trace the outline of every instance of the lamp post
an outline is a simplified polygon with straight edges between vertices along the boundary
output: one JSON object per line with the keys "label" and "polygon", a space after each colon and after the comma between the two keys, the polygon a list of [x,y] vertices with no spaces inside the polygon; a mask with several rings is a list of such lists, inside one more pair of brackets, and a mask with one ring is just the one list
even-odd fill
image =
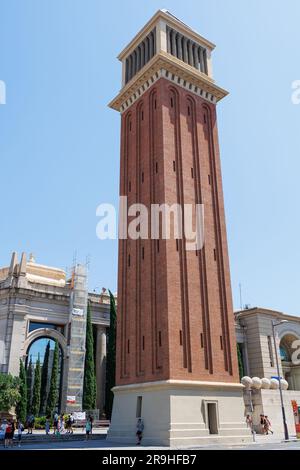
{"label": "lamp post", "polygon": [[272,328],[273,338],[275,350],[276,365],[279,384],[279,388],[281,404],[282,416],[284,430],[285,440],[289,440],[288,427],[287,427],[285,411],[283,399],[282,388],[280,377],[279,363],[277,347],[275,333],[275,327],[278,326],[283,323],[287,322],[287,320],[283,320],[277,323],[273,320],[272,321]]}

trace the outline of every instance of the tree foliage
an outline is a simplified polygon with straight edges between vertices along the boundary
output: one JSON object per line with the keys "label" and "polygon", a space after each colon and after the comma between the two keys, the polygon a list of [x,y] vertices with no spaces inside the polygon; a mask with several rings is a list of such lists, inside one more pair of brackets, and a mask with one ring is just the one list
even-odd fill
{"label": "tree foliage", "polygon": [[115,385],[116,365],[116,308],[114,295],[109,290],[110,298],[110,325],[108,333],[107,357],[106,364],[106,380],[105,407],[106,417],[110,420],[112,411],[113,401],[113,394],[112,389]]}
{"label": "tree foliage", "polygon": [[237,352],[238,362],[239,376],[240,380],[244,375],[244,368],[242,356],[240,346],[238,342],[237,344]]}
{"label": "tree foliage", "polygon": [[10,374],[0,373],[0,412],[8,412],[12,407],[16,406],[20,399],[20,394],[19,389],[20,381],[18,377],[14,377]]}
{"label": "tree foliage", "polygon": [[27,413],[31,413],[32,409],[31,410],[32,400],[32,384],[34,372],[32,361],[32,357],[30,356],[29,364],[28,364],[26,373],[27,385]]}
{"label": "tree foliage", "polygon": [[19,388],[20,398],[17,404],[17,406],[16,413],[19,420],[23,423],[25,423],[26,418],[27,414],[27,380],[25,367],[23,362],[20,358],[19,384]]}
{"label": "tree foliage", "polygon": [[34,375],[33,393],[32,400],[32,413],[36,416],[39,414],[40,406],[41,384],[41,372],[40,357],[38,354],[38,359],[35,366]]}
{"label": "tree foliage", "polygon": [[93,331],[91,319],[90,305],[88,302],[87,313],[86,336],[86,343],[85,364],[84,375],[83,398],[83,410],[91,410],[95,409],[96,405],[96,394],[97,396],[96,381],[95,365],[94,356],[94,350]]}
{"label": "tree foliage", "polygon": [[58,385],[59,363],[59,348],[58,343],[56,340],[53,358],[53,363],[51,375],[49,393],[47,399],[46,414],[48,415],[52,415],[57,408],[58,402]]}
{"label": "tree foliage", "polygon": [[42,369],[41,378],[41,382],[40,403],[40,414],[43,414],[45,411],[47,400],[47,391],[48,375],[49,363],[50,345],[50,341],[48,341],[45,351],[44,359]]}

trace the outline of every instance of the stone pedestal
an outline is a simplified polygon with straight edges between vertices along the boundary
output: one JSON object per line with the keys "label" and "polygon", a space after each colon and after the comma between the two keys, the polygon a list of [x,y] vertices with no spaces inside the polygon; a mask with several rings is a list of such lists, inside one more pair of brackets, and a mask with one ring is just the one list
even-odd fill
{"label": "stone pedestal", "polygon": [[250,432],[245,425],[242,391],[241,384],[180,381],[170,380],[165,381],[114,387],[114,404],[111,424],[108,434],[107,440],[127,444],[134,444],[136,440],[135,434],[138,415],[141,415],[144,422],[144,431],[142,443],[146,445],[163,445],[172,447],[198,445],[213,443],[250,442],[252,438]]}

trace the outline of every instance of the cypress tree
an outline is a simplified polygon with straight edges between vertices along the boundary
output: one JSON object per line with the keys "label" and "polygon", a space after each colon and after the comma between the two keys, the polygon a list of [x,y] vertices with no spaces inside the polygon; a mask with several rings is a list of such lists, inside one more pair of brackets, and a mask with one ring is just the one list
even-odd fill
{"label": "cypress tree", "polygon": [[242,356],[240,346],[238,342],[237,344],[237,352],[238,360],[239,376],[240,380],[244,375],[244,368]]}
{"label": "cypress tree", "polygon": [[53,362],[51,376],[49,393],[47,399],[46,414],[48,415],[52,415],[54,411],[55,411],[57,407],[58,397],[58,383],[59,361],[59,348],[58,343],[59,342],[55,341],[55,346],[53,358]]}
{"label": "cypress tree", "polygon": [[39,414],[40,406],[41,384],[41,369],[40,360],[40,356],[38,353],[38,359],[36,363],[34,374],[33,392],[32,401],[32,413],[36,416]]}
{"label": "cypress tree", "polygon": [[41,385],[40,406],[40,414],[44,414],[46,405],[47,399],[47,389],[48,375],[49,361],[50,345],[50,341],[48,341],[45,351],[44,359],[42,368],[41,381]]}
{"label": "cypress tree", "polygon": [[95,409],[96,405],[96,393],[97,395],[96,386],[95,361],[94,360],[94,349],[93,332],[91,318],[90,305],[88,302],[87,312],[86,335],[86,343],[85,364],[84,375],[83,398],[83,410],[91,410]]}
{"label": "cypress tree", "polygon": [[111,291],[109,291],[110,297],[110,325],[108,333],[107,357],[106,362],[106,377],[105,410],[107,419],[110,419],[112,410],[113,402],[113,393],[111,389],[115,386],[116,362],[116,310],[115,299]]}
{"label": "cypress tree", "polygon": [[17,416],[20,421],[24,424],[25,424],[27,413],[27,383],[26,372],[23,361],[20,358],[20,363],[19,380],[20,382],[19,387],[20,399],[18,402],[16,410]]}
{"label": "cypress tree", "polygon": [[32,356],[30,356],[30,360],[28,365],[27,368],[27,410],[27,414],[31,413],[32,409],[31,407],[32,401],[32,389],[33,371]]}

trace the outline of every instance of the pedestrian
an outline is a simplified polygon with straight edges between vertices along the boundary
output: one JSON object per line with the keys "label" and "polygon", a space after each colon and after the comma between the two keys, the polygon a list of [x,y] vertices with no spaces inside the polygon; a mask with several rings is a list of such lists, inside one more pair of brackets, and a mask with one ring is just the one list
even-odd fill
{"label": "pedestrian", "polygon": [[5,419],[2,425],[3,432],[4,436],[4,447],[5,449],[8,445],[8,438],[7,431],[8,425],[8,421]]}
{"label": "pedestrian", "polygon": [[251,415],[249,414],[247,414],[246,419],[247,427],[249,427],[251,431],[252,433],[253,431],[253,420]]}
{"label": "pedestrian", "polygon": [[89,440],[90,438],[91,433],[92,429],[92,424],[89,418],[89,416],[86,421],[86,427],[85,425],[86,435],[86,440]]}
{"label": "pedestrian", "polygon": [[69,414],[69,415],[67,419],[67,433],[69,433],[73,434],[73,428],[74,420],[73,413]]}
{"label": "pedestrian", "polygon": [[54,428],[53,434],[55,434],[58,430],[58,423],[59,419],[58,414],[55,410],[55,412],[53,416],[53,430]]}
{"label": "pedestrian", "polygon": [[8,420],[6,427],[5,434],[5,440],[4,447],[6,448],[10,446],[12,447],[13,443],[14,429],[14,425],[12,420]]}
{"label": "pedestrian", "polygon": [[93,425],[94,419],[92,415],[89,415],[89,419],[91,426],[91,435],[93,431]]}
{"label": "pedestrian", "polygon": [[45,425],[45,430],[47,436],[50,432],[50,416],[47,416],[46,418]]}
{"label": "pedestrian", "polygon": [[6,427],[7,423],[5,419],[1,422],[0,431],[0,435],[1,441],[3,438],[4,444],[5,446],[5,437]]}
{"label": "pedestrian", "polygon": [[269,416],[265,416],[265,431],[267,435],[268,435],[270,431],[273,436],[273,431],[271,429],[271,423],[268,417]]}
{"label": "pedestrian", "polygon": [[143,436],[144,426],[143,420],[140,418],[138,418],[137,425],[136,424],[136,429],[137,445],[140,445]]}
{"label": "pedestrian", "polygon": [[261,433],[264,434],[265,434],[265,418],[263,414],[260,414],[260,419]]}
{"label": "pedestrian", "polygon": [[17,422],[18,441],[18,447],[21,447],[22,433],[24,431],[24,427],[21,421],[19,419]]}
{"label": "pedestrian", "polygon": [[35,418],[33,414],[32,413],[28,416],[27,421],[27,427],[28,431],[27,434],[31,434],[33,433],[33,429],[35,421]]}
{"label": "pedestrian", "polygon": [[65,415],[61,414],[59,422],[59,430],[62,435],[65,431],[65,421],[64,416]]}

